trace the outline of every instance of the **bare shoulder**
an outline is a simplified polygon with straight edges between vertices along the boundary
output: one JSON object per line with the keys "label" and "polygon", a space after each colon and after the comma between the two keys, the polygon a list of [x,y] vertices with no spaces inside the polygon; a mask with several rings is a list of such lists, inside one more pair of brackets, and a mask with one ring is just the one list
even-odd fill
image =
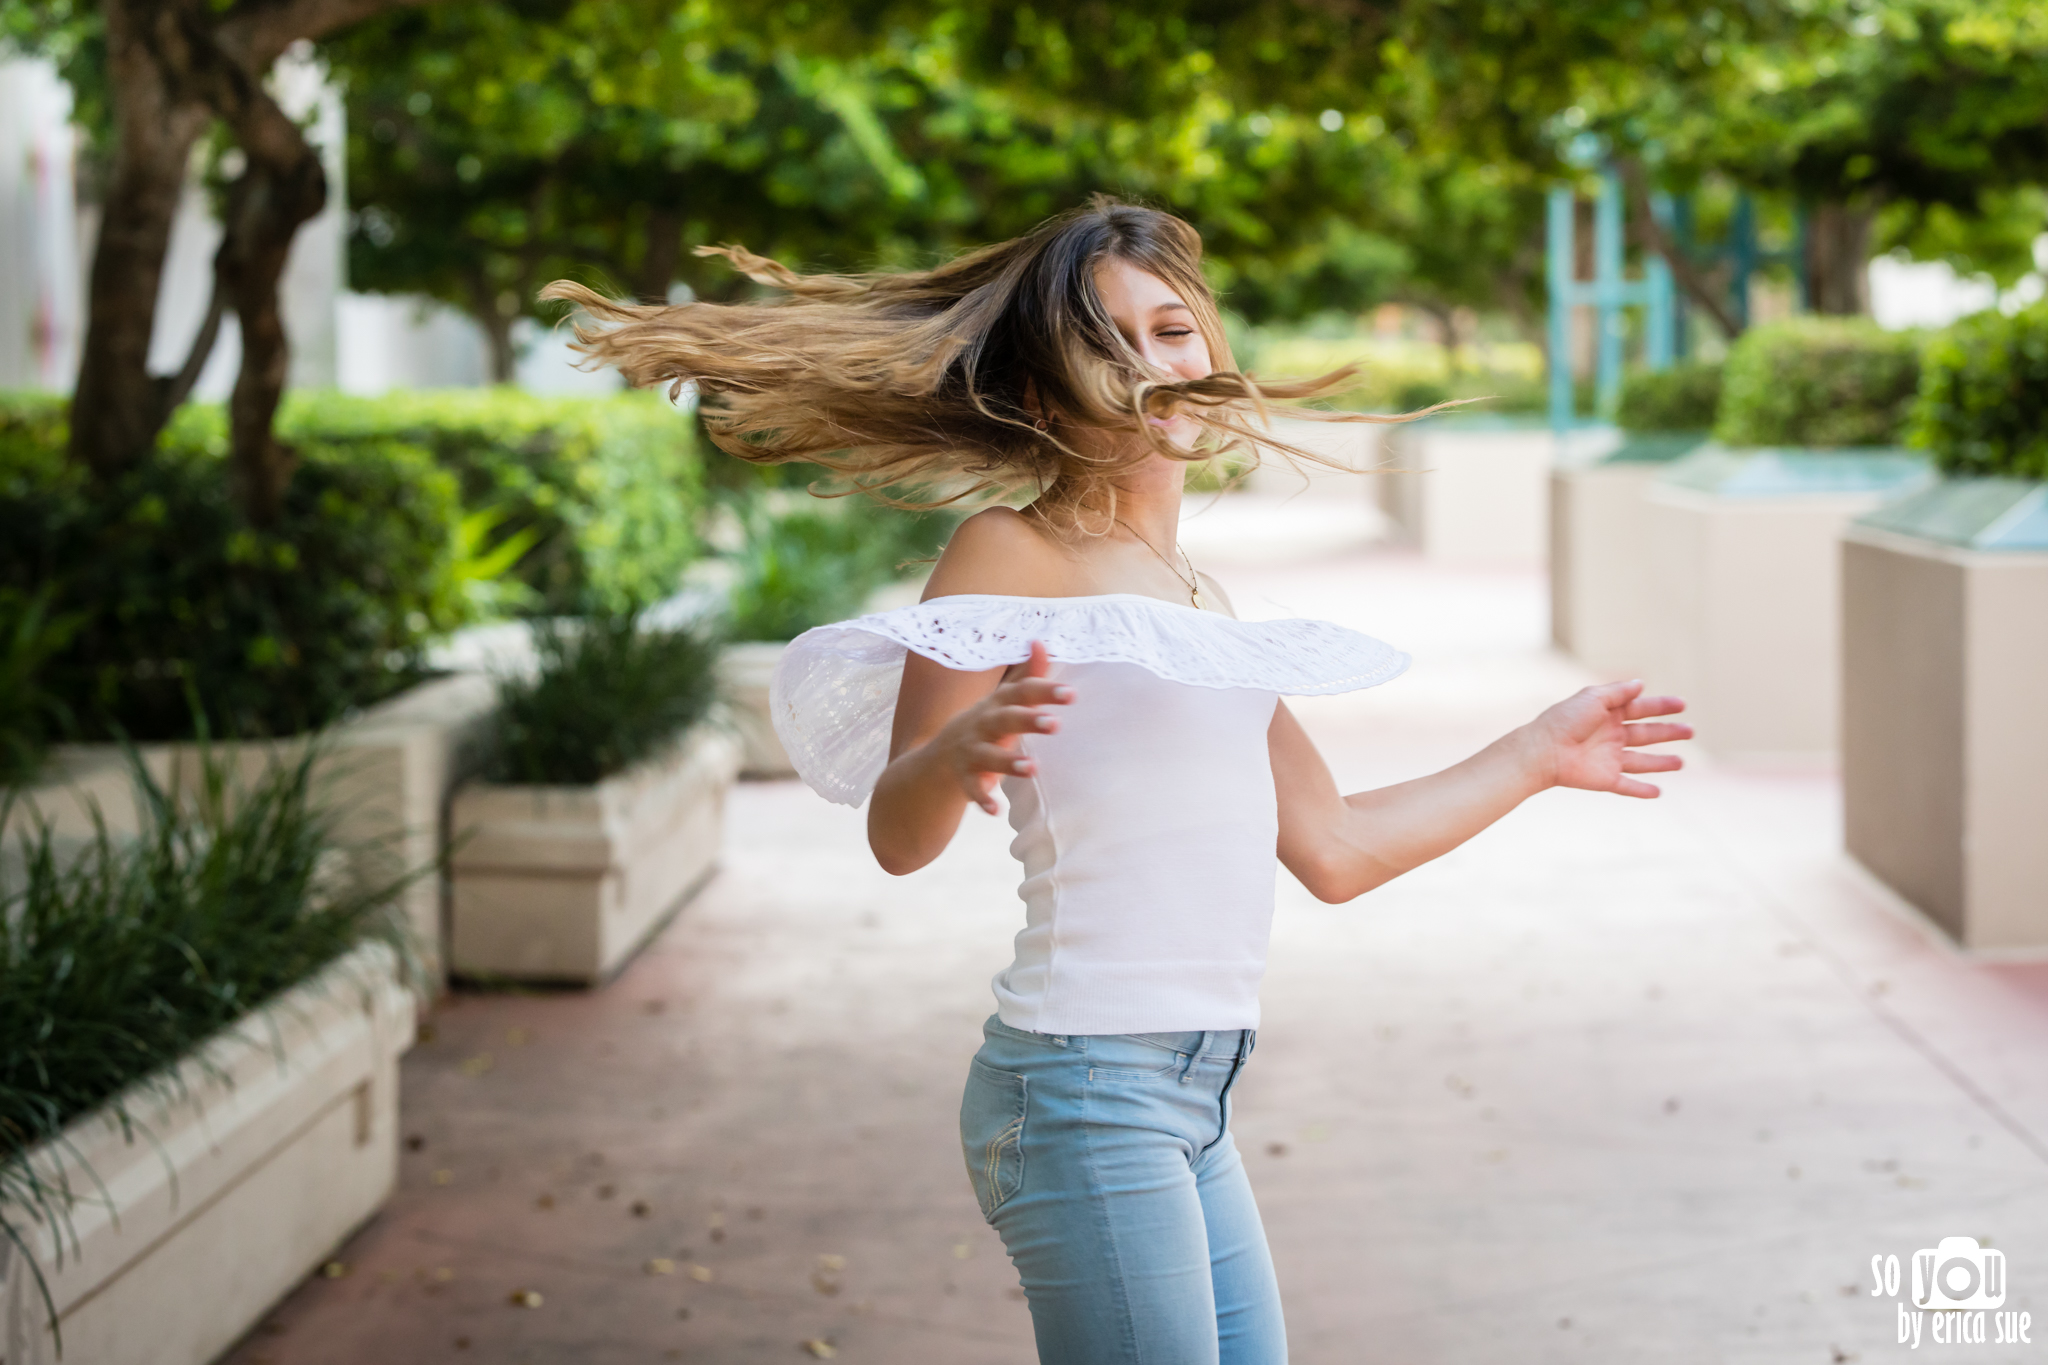
{"label": "bare shoulder", "polygon": [[1031,596],[1065,596],[1075,573],[1074,557],[1030,518],[1011,508],[997,505],[963,519],[939,557],[924,592],[923,598],[968,594]]}
{"label": "bare shoulder", "polygon": [[1236,614],[1229,596],[1220,583],[1208,574],[1197,571],[1197,577],[1205,601],[1213,603],[1220,613],[1235,618]]}

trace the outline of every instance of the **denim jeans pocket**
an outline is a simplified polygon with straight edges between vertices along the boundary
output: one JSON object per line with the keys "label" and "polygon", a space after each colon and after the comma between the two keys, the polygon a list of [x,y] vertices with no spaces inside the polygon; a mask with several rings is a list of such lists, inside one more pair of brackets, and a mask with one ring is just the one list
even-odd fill
{"label": "denim jeans pocket", "polygon": [[963,1153],[978,1202],[985,1219],[990,1219],[1021,1187],[1024,1176],[1023,1138],[1028,1106],[1028,1079],[1023,1075],[999,1070],[976,1059],[970,1063],[970,1073],[962,1104],[960,1122]]}

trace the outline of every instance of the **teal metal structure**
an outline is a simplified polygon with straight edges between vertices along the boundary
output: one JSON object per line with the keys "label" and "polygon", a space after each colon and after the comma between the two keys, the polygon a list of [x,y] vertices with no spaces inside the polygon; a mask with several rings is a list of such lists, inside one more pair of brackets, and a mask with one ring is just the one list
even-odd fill
{"label": "teal metal structure", "polygon": [[[1551,426],[1561,433],[1578,423],[1569,355],[1571,308],[1592,306],[1596,317],[1595,401],[1598,414],[1611,417],[1618,403],[1623,371],[1626,307],[1645,307],[1645,362],[1653,371],[1667,368],[1678,353],[1680,317],[1668,263],[1654,252],[1647,257],[1640,279],[1624,278],[1624,197],[1619,173],[1610,167],[1602,171],[1594,215],[1593,251],[1594,277],[1590,282],[1577,279],[1576,193],[1567,186],[1552,187],[1547,200],[1549,403]],[[1670,195],[1658,191],[1651,196],[1651,210],[1668,230],[1675,225],[1676,215]]]}
{"label": "teal metal structure", "polygon": [[[1594,215],[1594,278],[1588,282],[1577,278],[1576,195],[1569,186],[1552,187],[1547,200],[1549,403],[1551,426],[1562,433],[1579,423],[1569,356],[1571,308],[1590,305],[1596,312],[1595,406],[1598,417],[1611,417],[1617,407],[1622,379],[1627,307],[1645,308],[1643,360],[1650,370],[1662,370],[1686,354],[1687,310],[1664,257],[1648,252],[1640,279],[1624,279],[1624,199],[1619,173],[1610,166],[1602,171]],[[1697,266],[1725,260],[1729,270],[1729,309],[1738,329],[1748,327],[1751,277],[1763,266],[1788,265],[1796,277],[1796,297],[1804,301],[1807,291],[1804,261],[1807,226],[1804,212],[1795,217],[1795,242],[1786,250],[1766,250],[1759,245],[1754,201],[1746,193],[1737,198],[1725,242],[1705,248],[1694,237],[1691,197],[1652,192],[1649,205],[1670,244]]]}

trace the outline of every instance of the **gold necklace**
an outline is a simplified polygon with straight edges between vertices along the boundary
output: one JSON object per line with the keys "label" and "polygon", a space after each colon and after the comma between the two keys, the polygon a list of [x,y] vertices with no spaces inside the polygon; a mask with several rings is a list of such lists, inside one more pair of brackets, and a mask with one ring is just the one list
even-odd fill
{"label": "gold necklace", "polygon": [[1183,578],[1180,569],[1147,540],[1119,518],[1115,521],[1147,548],[1168,567],[1189,591],[1191,605],[1199,610],[1203,609],[1197,576],[1191,561],[1176,540],[1175,546],[1187,568],[1187,576]]}

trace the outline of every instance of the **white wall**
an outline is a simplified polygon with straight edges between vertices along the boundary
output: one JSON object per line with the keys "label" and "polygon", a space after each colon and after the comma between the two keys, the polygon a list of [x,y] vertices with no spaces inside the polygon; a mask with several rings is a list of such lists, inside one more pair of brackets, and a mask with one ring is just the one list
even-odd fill
{"label": "white wall", "polygon": [[[346,293],[338,299],[340,349],[336,383],[344,392],[373,395],[397,388],[472,387],[490,382],[488,348],[481,329],[466,313],[422,296]],[[566,328],[546,329],[526,318],[514,325],[515,385],[528,392],[553,395],[599,395],[618,391],[624,384],[617,372],[580,370]]]}
{"label": "white wall", "polygon": [[0,388],[69,389],[83,333],[82,286],[73,176],[75,135],[68,122],[70,91],[46,62],[17,59],[0,59]]}
{"label": "white wall", "polygon": [[1915,262],[1891,255],[1871,260],[1869,269],[1873,316],[1882,326],[1893,329],[1945,326],[1961,317],[1995,306],[2009,313],[2048,294],[2048,234],[2043,234],[2034,242],[2035,271],[2021,278],[2012,288],[2001,291],[1987,276],[1961,277],[1944,262]]}

